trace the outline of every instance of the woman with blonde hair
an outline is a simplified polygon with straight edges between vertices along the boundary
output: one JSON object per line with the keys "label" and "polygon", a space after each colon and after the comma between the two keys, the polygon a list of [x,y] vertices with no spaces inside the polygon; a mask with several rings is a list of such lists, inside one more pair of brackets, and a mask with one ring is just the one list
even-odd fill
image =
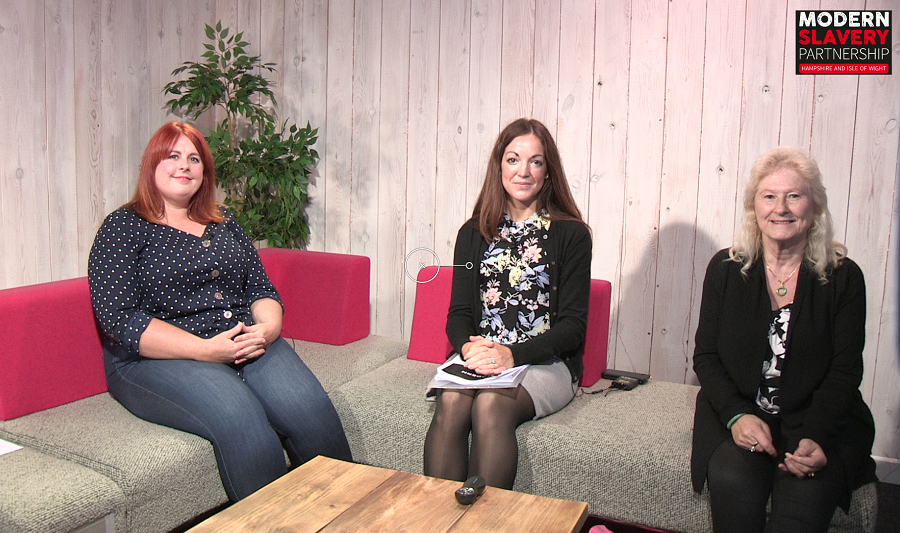
{"label": "woman with blonde hair", "polygon": [[[874,420],[859,391],[863,370],[866,300],[863,274],[840,243],[835,242],[825,189],[815,160],[797,148],[778,147],[761,156],[753,166],[744,197],[745,215],[734,246],[717,252],[708,265],[704,284],[693,365],[701,386],[696,403],[691,464],[693,487],[698,492],[708,485],[715,532],[759,532],[765,531],[826,532],[837,505],[847,511],[853,490],[875,479],[871,450],[874,438]],[[767,503],[771,499],[771,514],[767,517]]]}

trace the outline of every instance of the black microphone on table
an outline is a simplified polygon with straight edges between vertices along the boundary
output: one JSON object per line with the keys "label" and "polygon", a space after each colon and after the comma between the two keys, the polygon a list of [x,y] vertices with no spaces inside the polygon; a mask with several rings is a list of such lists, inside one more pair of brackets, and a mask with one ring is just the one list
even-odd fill
{"label": "black microphone on table", "polygon": [[464,505],[471,505],[485,492],[486,485],[485,479],[477,475],[469,478],[464,482],[463,486],[455,491],[455,495],[458,502]]}

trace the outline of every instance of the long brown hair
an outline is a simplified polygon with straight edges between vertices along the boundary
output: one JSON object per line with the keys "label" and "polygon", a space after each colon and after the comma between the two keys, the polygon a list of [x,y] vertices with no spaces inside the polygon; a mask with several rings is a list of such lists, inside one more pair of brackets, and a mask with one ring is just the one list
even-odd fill
{"label": "long brown hair", "polygon": [[203,135],[192,125],[173,121],[162,126],[151,138],[146,147],[142,157],[137,185],[132,200],[123,206],[132,210],[138,215],[148,221],[159,224],[165,219],[165,204],[156,185],[155,174],[158,164],[170,155],[179,138],[183,135],[189,139],[196,149],[203,165],[203,178],[200,188],[189,201],[188,216],[191,220],[203,224],[222,222],[223,217],[215,200],[215,165],[210,149]]}
{"label": "long brown hair", "polygon": [[479,231],[488,242],[499,235],[498,227],[501,219],[506,212],[508,196],[502,184],[501,166],[506,148],[515,138],[525,135],[534,134],[540,141],[544,151],[544,159],[547,169],[547,178],[538,196],[537,211],[546,210],[551,220],[574,220],[586,225],[570,191],[557,146],[548,129],[539,120],[520,118],[507,125],[500,133],[491,152],[482,188],[474,207],[472,217],[478,221]]}

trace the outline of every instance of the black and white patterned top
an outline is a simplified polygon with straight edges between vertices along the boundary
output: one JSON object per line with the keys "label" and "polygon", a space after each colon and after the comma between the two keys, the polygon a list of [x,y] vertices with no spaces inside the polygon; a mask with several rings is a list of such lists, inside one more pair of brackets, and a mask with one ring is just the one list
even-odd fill
{"label": "black and white patterned top", "polygon": [[271,298],[280,303],[280,297],[265,272],[258,254],[249,239],[228,211],[223,208],[224,221],[219,224],[209,224],[201,238],[168,226],[148,222],[124,206],[108,215],[97,234],[90,253],[88,275],[94,313],[109,343],[123,346],[131,356],[137,356],[140,338],[152,318],[160,319],[203,338],[210,338],[241,323],[252,324],[250,305],[258,299]]}
{"label": "black and white patterned top", "polygon": [[543,249],[551,221],[544,216],[536,213],[524,221],[514,222],[505,214],[499,225],[499,238],[494,239],[485,252],[480,265],[482,314],[479,326],[483,337],[505,345],[512,345],[540,335],[550,329],[551,316],[550,301],[550,264]]}
{"label": "black and white patterned top", "polygon": [[781,377],[786,351],[786,344],[791,313],[791,309],[789,305],[774,312],[768,335],[770,356],[763,363],[760,386],[757,394],[756,403],[763,411],[775,415],[780,414],[779,396]]}

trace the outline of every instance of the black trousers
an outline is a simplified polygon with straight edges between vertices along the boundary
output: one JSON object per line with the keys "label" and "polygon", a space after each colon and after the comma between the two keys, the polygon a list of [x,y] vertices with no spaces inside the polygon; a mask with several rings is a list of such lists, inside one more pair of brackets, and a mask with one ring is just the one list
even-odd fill
{"label": "black trousers", "polygon": [[[711,458],[707,475],[714,531],[718,533],[767,533],[784,532],[789,533],[826,532],[839,501],[847,489],[844,468],[836,454],[829,455],[827,465],[812,478],[799,478],[778,468],[780,460],[763,453],[754,453],[739,447],[729,438],[718,447]],[[767,505],[771,495],[771,514],[767,515]]]}

